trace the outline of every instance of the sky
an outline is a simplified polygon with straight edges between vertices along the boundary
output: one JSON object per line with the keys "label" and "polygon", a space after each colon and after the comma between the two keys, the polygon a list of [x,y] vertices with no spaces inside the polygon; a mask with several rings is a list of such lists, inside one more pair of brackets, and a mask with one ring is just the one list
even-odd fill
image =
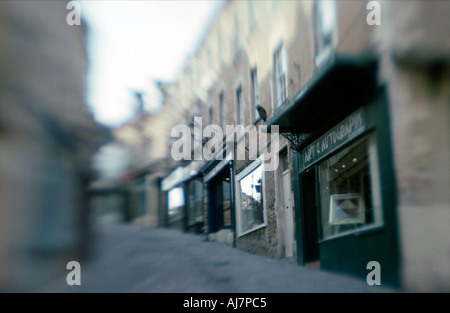
{"label": "sky", "polygon": [[175,81],[185,63],[192,54],[203,36],[212,18],[224,2],[215,0],[187,1],[137,0],[119,1],[81,0],[80,5],[82,18],[88,29],[88,42],[87,47],[89,64],[87,102],[92,108],[96,121],[111,127],[119,126],[132,116],[136,107],[132,91],[143,91],[152,92],[153,82],[157,80],[168,81]]}

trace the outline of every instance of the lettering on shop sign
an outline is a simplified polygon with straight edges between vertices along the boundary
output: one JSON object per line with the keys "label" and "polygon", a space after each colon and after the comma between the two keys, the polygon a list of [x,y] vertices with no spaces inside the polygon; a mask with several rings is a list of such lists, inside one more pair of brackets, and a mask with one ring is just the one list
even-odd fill
{"label": "lettering on shop sign", "polygon": [[340,123],[320,138],[303,150],[302,157],[304,168],[308,167],[315,163],[331,152],[348,142],[366,130],[365,115],[363,109],[360,109],[353,113]]}

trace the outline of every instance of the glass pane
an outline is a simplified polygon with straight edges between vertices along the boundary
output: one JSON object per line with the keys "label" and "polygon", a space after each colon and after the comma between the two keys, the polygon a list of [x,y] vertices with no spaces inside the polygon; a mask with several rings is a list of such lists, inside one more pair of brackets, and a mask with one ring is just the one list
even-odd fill
{"label": "glass pane", "polygon": [[259,101],[259,89],[257,77],[257,69],[255,68],[251,71],[252,89],[252,101],[253,119],[255,120],[259,117],[257,109],[256,111],[256,106],[260,104]]}
{"label": "glass pane", "polygon": [[228,177],[223,181],[222,185],[223,197],[223,215],[224,225],[222,226],[231,226],[231,192],[230,188],[231,188],[229,179]]}
{"label": "glass pane", "polygon": [[288,159],[287,156],[287,152],[285,151],[279,155],[279,160],[281,168],[282,173],[283,172],[289,169]]}
{"label": "glass pane", "polygon": [[201,222],[203,219],[203,194],[204,190],[203,189],[203,184],[201,180],[195,180],[195,216],[196,222]]}
{"label": "glass pane", "polygon": [[334,155],[319,165],[322,237],[324,239],[374,223],[373,188],[370,175],[371,169],[376,164],[370,164],[369,149],[369,137],[366,137],[340,152]]}
{"label": "glass pane", "polygon": [[256,227],[264,223],[263,199],[262,190],[262,173],[261,166],[258,167],[239,181],[240,201],[241,230],[244,232]]}
{"label": "glass pane", "polygon": [[169,221],[170,223],[175,221],[181,218],[182,208],[184,205],[184,196],[183,189],[178,187],[173,189],[169,191],[168,196],[168,209]]}
{"label": "glass pane", "polygon": [[187,197],[188,195],[187,204],[187,211],[188,225],[190,225],[194,224],[195,220],[195,211],[194,192],[194,181],[190,181],[187,186]]}
{"label": "glass pane", "polygon": [[318,3],[319,7],[320,23],[320,28],[324,37],[330,36],[330,35],[333,31],[333,29],[335,25],[335,17],[336,19],[335,12],[336,8],[335,5],[335,1],[328,0],[330,1],[319,1]]}

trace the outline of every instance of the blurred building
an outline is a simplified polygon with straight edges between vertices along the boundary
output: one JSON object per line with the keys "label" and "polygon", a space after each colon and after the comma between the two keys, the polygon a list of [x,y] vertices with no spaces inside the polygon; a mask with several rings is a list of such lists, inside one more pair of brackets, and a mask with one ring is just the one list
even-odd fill
{"label": "blurred building", "polygon": [[[448,193],[450,144],[448,140],[450,99],[449,44],[445,34],[449,27],[450,4],[440,1],[331,1],[228,1],[208,29],[203,40],[176,83],[161,85],[163,109],[158,115],[142,113],[114,133],[119,142],[126,144],[134,157],[130,163],[127,187],[131,198],[130,218],[148,225],[173,226],[205,235],[208,240],[226,242],[240,249],[308,267],[339,272],[366,279],[369,261],[376,261],[381,265],[381,284],[401,287],[410,291],[450,291],[450,201]],[[279,163],[275,170],[266,170],[265,151],[276,155]],[[247,127],[243,135],[226,125]],[[213,129],[219,129],[223,132],[214,140]],[[204,151],[211,152],[212,158],[207,158]]]}
{"label": "blurred building", "polygon": [[[112,142],[119,145],[126,151],[128,156],[127,167],[123,172],[122,177],[116,183],[115,190],[122,194],[122,213],[125,220],[148,226],[163,226],[168,224],[168,216],[166,196],[161,193],[161,180],[179,165],[170,157],[170,148],[172,140],[170,136],[172,127],[177,124],[185,122],[185,109],[179,101],[178,83],[156,82],[153,88],[135,93],[137,110],[132,118],[122,125],[113,129],[114,138]],[[150,98],[157,102],[156,106],[161,107],[155,113],[145,109]]]}
{"label": "blurred building", "polygon": [[400,270],[402,285],[409,290],[418,291],[450,291],[450,197],[448,190],[450,179],[450,142],[447,137],[450,132],[450,43],[448,39],[450,3],[442,1],[415,1],[407,4],[385,1],[382,5],[382,11],[385,21],[374,35],[378,47],[380,62],[380,81],[386,85],[390,121],[394,168],[396,179],[396,211],[398,222],[399,253],[401,257]]}
{"label": "blurred building", "polygon": [[90,168],[91,156],[109,136],[108,131],[94,122],[85,98],[87,63],[85,47],[85,25],[68,25],[66,18],[68,12],[65,1],[1,1],[0,6],[0,217],[0,289],[8,291],[28,291],[65,272],[68,261],[79,261],[84,257],[89,240],[87,184],[94,175]]}
{"label": "blurred building", "polygon": [[[216,19],[173,90],[178,102],[178,123],[191,129],[191,162],[183,162],[161,182],[164,199],[169,191],[180,187],[185,190],[183,228],[204,231],[208,239],[227,242],[241,249],[279,259],[291,260],[299,265],[344,273],[365,279],[368,273],[367,264],[371,261],[380,262],[383,284],[397,286],[413,291],[448,291],[450,287],[450,203],[448,194],[449,178],[449,43],[445,36],[449,26],[450,5],[441,1],[388,2],[370,1],[228,1]],[[269,132],[278,125],[280,133],[277,153],[280,161],[276,171],[263,171],[262,153],[277,147],[271,139],[252,156],[250,138],[259,138],[264,133],[262,125]],[[224,130],[220,148],[215,151],[223,159],[209,161],[195,153],[207,146],[204,130],[213,123]],[[241,136],[225,131],[225,125],[255,125],[257,137]],[[244,143],[246,152],[244,160],[237,158],[236,149],[230,154],[226,142],[232,142],[235,148]],[[181,134],[172,134],[171,145],[165,151],[172,148]]]}

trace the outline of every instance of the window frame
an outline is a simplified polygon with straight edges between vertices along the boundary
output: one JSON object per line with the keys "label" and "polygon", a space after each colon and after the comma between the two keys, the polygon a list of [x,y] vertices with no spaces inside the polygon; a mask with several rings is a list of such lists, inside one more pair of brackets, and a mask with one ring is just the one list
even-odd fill
{"label": "window frame", "polygon": [[[334,37],[337,27],[337,8],[335,0],[327,0],[325,1],[321,1],[315,2],[313,7],[314,29],[314,62],[316,67],[319,67],[325,63],[331,57],[335,40]],[[332,15],[332,22],[331,30],[328,30],[330,33],[323,29],[323,25],[324,17],[323,15],[326,10]],[[330,43],[326,40],[329,35],[330,37]]]}
{"label": "window frame", "polygon": [[[166,198],[167,204],[167,212],[168,222],[171,223],[175,222],[181,219],[182,217],[182,212],[183,208],[186,204],[186,197],[184,188],[180,186],[174,186],[174,187],[169,190],[168,190]],[[178,205],[176,207],[173,203],[174,200],[171,200],[171,196],[172,195],[170,194],[175,195],[172,199],[174,198],[179,201],[182,202]]]}
{"label": "window frame", "polygon": [[[236,175],[235,180],[235,195],[236,229],[236,234],[238,238],[261,229],[267,227],[268,224],[267,219],[266,190],[265,177],[264,164],[261,158],[258,159],[249,164],[246,168]],[[241,204],[240,181],[246,177],[259,167],[261,165],[261,175],[262,187],[261,194],[262,192],[263,215],[263,223],[260,224],[250,229],[243,231],[241,223],[242,218],[241,213]]]}
{"label": "window frame", "polygon": [[258,77],[258,73],[257,66],[254,66],[250,71],[251,94],[251,106],[252,104],[251,110],[251,114],[252,122],[255,123],[259,121],[260,119],[258,112],[256,108],[260,103],[260,91]]}
{"label": "window frame", "polygon": [[222,90],[219,95],[219,124],[222,130],[224,130],[226,122],[225,121],[225,110],[224,97],[224,93]]}
{"label": "window frame", "polygon": [[211,106],[209,106],[208,110],[208,114],[209,124],[214,124],[214,108],[211,104]]}
{"label": "window frame", "polygon": [[[318,183],[319,188],[317,188],[319,194],[317,195],[318,203],[318,207],[319,243],[325,242],[336,239],[352,235],[357,235],[378,229],[379,229],[385,226],[385,222],[383,214],[383,201],[381,191],[380,168],[378,153],[378,145],[376,133],[377,132],[374,131],[364,134],[335,151],[316,164]],[[325,237],[323,233],[323,204],[321,190],[328,184],[321,182],[321,165],[328,161],[332,157],[350,147],[362,142],[363,140],[367,140],[367,155],[369,167],[371,190],[371,194],[373,222],[354,229],[347,230]],[[329,221],[330,207],[328,207],[326,220]]]}
{"label": "window frame", "polygon": [[274,97],[273,102],[273,108],[278,108],[286,102],[287,98],[287,65],[286,67],[287,61],[287,57],[285,48],[283,43],[278,46],[273,55],[273,81],[274,85],[273,92]]}
{"label": "window frame", "polygon": [[236,124],[241,125],[245,127],[245,107],[243,99],[243,94],[242,85],[239,85],[236,90]]}
{"label": "window frame", "polygon": [[[186,183],[185,190],[186,190],[185,195],[185,204],[187,213],[186,216],[187,226],[191,227],[204,220],[204,190],[203,181],[200,177],[196,177],[191,179]],[[200,199],[196,198],[200,195]],[[198,211],[198,206],[200,208]],[[200,206],[197,205],[200,204]]]}

